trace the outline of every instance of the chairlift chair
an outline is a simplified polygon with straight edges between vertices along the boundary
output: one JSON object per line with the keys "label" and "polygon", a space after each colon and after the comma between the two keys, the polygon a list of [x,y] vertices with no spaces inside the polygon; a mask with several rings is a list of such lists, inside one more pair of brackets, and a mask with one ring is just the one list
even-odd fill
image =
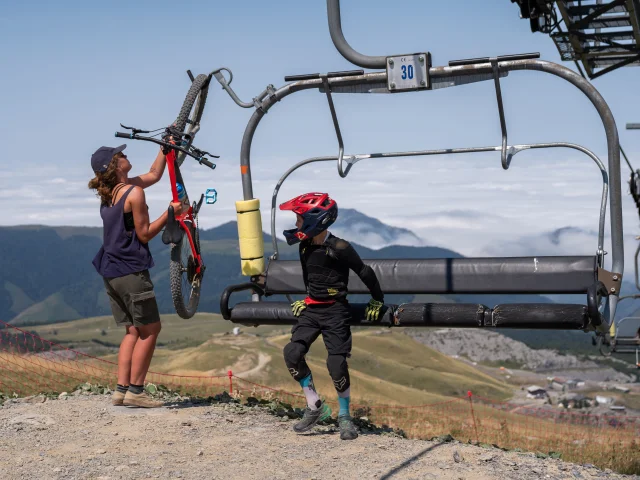
{"label": "chairlift chair", "polygon": [[[221,297],[221,313],[226,320],[245,325],[287,325],[296,323],[288,302],[263,301],[265,297],[276,295],[306,295],[299,261],[280,260],[275,229],[278,193],[282,184],[294,170],[316,162],[335,162],[340,177],[346,177],[358,162],[384,158],[491,152],[500,152],[501,166],[507,171],[517,153],[532,149],[569,148],[582,152],[598,167],[603,181],[597,247],[591,256],[562,256],[364,260],[374,270],[386,294],[585,294],[584,304],[505,304],[490,308],[481,304],[410,303],[399,305],[386,305],[381,321],[372,325],[426,327],[482,327],[566,329],[607,332],[615,315],[624,267],[619,143],[617,127],[608,104],[591,83],[566,67],[539,59],[539,54],[523,54],[452,61],[446,66],[432,67],[430,52],[391,56],[369,56],[358,53],[346,42],[341,26],[339,0],[327,0],[329,28],[334,45],[345,58],[358,67],[382,71],[366,72],[362,70],[285,77],[286,84],[277,90],[270,85],[254,102],[255,110],[246,127],[242,143],[240,160],[243,200],[236,202],[242,273],[250,278],[248,282],[227,287]],[[500,146],[379,153],[346,154],[332,94],[346,93],[395,94],[452,87],[482,81],[494,81],[502,136]],[[338,155],[309,158],[294,165],[284,174],[274,189],[271,204],[271,231],[274,252],[265,267],[263,238],[259,200],[253,197],[251,162],[251,148],[255,132],[263,117],[278,103],[299,92],[316,88],[327,98],[338,142]],[[509,145],[500,84],[510,72],[534,70],[559,77],[582,91],[599,113],[606,135],[608,150],[607,168],[596,154],[582,146],[565,142]],[[604,269],[604,233],[608,199],[611,227],[611,271]],[[371,325],[364,320],[364,304],[352,304],[353,325]],[[350,294],[363,294],[369,291],[353,274],[348,285]],[[233,292],[252,291],[252,301],[229,305]]]}

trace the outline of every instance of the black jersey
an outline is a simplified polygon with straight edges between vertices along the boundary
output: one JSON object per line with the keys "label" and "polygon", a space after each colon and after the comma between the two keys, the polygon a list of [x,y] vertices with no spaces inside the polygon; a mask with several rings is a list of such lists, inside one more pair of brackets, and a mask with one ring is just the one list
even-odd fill
{"label": "black jersey", "polygon": [[362,261],[355,249],[346,241],[329,234],[322,245],[313,244],[309,241],[301,242],[299,249],[304,281],[309,297],[318,301],[341,300],[347,296],[348,288],[349,270],[353,270],[367,287],[370,291],[374,300],[384,301],[384,296],[374,271]]}

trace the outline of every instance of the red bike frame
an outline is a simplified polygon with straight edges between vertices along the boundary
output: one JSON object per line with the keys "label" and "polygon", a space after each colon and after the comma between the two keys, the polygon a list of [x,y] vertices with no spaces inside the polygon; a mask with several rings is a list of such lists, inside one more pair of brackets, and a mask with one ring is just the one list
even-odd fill
{"label": "red bike frame", "polygon": [[[190,230],[184,221],[188,221],[197,228],[196,220],[193,215],[193,206],[189,205],[188,210],[180,214],[175,217],[188,238],[192,253],[192,255],[196,262],[196,272],[198,275],[202,273],[203,262],[200,253],[196,251],[194,240]],[[176,184],[178,175],[180,176],[179,169],[175,163],[176,159],[176,150],[171,150],[166,156],[167,166],[168,166],[173,202],[179,202],[177,188]],[[187,192],[182,178],[179,179]]]}

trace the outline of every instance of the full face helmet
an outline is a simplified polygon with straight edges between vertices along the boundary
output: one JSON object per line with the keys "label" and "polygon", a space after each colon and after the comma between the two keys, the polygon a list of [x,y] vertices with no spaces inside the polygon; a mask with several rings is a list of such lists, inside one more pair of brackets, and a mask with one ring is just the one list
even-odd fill
{"label": "full face helmet", "polygon": [[283,231],[287,244],[291,245],[312,238],[328,229],[336,220],[338,215],[338,207],[336,202],[326,193],[316,193],[307,193],[294,198],[280,205],[280,210],[290,210],[302,217],[303,223],[301,227]]}

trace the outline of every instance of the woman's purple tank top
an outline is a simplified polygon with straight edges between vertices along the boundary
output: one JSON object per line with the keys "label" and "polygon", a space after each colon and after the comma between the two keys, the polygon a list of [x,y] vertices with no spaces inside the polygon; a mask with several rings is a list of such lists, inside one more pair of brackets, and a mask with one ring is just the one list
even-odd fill
{"label": "woman's purple tank top", "polygon": [[99,211],[103,221],[103,245],[92,262],[98,273],[104,277],[111,278],[121,277],[146,270],[154,266],[153,260],[147,244],[140,242],[134,229],[128,232],[125,227],[124,208],[126,199],[134,187],[130,187],[112,207],[103,202]]}

